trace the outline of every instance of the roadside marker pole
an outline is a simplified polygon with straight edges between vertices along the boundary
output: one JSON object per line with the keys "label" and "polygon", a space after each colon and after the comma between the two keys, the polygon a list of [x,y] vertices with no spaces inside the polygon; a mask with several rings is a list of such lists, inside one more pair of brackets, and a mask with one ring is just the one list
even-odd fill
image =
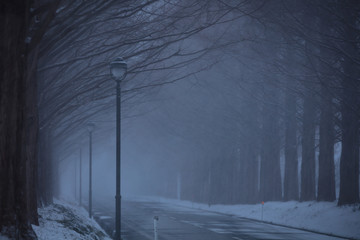
{"label": "roadside marker pole", "polygon": [[154,240],[158,240],[157,229],[157,223],[159,219],[159,217],[158,216],[154,216],[153,221],[154,219]]}

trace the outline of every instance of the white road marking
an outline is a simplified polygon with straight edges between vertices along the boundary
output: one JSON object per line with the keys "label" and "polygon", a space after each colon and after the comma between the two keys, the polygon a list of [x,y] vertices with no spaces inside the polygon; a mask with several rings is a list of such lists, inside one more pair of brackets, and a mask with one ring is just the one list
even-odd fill
{"label": "white road marking", "polygon": [[182,220],[179,222],[181,222],[192,225],[196,227],[203,228],[203,225],[199,223],[192,221],[188,221]]}
{"label": "white road marking", "polygon": [[223,234],[229,234],[233,232],[230,232],[230,231],[218,228],[208,228],[208,230],[218,233]]}

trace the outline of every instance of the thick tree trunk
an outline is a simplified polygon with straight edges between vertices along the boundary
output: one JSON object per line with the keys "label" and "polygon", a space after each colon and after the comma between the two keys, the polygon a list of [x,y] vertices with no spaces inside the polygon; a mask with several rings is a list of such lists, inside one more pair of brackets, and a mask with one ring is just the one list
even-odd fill
{"label": "thick tree trunk", "polygon": [[264,100],[265,103],[262,110],[262,133],[261,156],[260,181],[260,195],[261,201],[278,201],[282,199],[281,181],[280,168],[280,145],[279,124],[278,101],[278,92],[274,86],[269,86],[266,90],[264,95],[266,96]]}
{"label": "thick tree trunk", "polygon": [[53,185],[54,177],[52,173],[53,172],[51,154],[51,144],[50,129],[45,127],[40,133],[39,156],[38,180],[39,184],[39,193],[38,197],[39,205],[46,206],[53,203]]}
{"label": "thick tree trunk", "polygon": [[[299,199],[298,182],[298,170],[297,147],[297,138],[296,133],[297,131],[296,111],[296,99],[295,95],[291,92],[289,87],[285,97],[285,158],[284,184],[284,200],[286,201]],[[287,86],[290,86],[289,82]]]}
{"label": "thick tree trunk", "polygon": [[302,152],[301,175],[301,201],[306,201],[315,200],[315,132],[316,128],[315,119],[316,117],[315,100],[312,94],[308,89],[305,96],[304,105],[303,121],[302,144]]}
{"label": "thick tree trunk", "polygon": [[[304,96],[302,130],[302,151],[301,174],[301,189],[300,200],[305,201],[316,200],[315,170],[315,140],[317,112],[317,100],[316,96],[318,78],[310,77],[314,73],[310,69],[318,67],[318,60],[314,57],[314,53],[318,52],[318,46],[314,45],[313,39],[317,37],[309,28],[305,28],[305,32],[303,50],[304,57],[303,62],[305,66],[303,69],[305,75],[308,75],[302,79],[302,82],[304,87],[303,92]],[[305,26],[312,26],[310,25],[319,26],[318,18],[315,17],[317,13],[315,8],[311,7],[305,3],[301,3],[302,7],[302,18]]]}
{"label": "thick tree trunk", "polygon": [[333,121],[334,117],[332,107],[332,98],[329,92],[324,85],[322,87],[322,96],[321,100],[320,131],[319,163],[318,193],[317,198],[318,201],[333,201],[336,199],[335,192],[335,178],[334,155],[334,123]]}
{"label": "thick tree trunk", "polygon": [[[319,73],[321,85],[320,114],[320,125],[319,156],[319,167],[318,188],[317,201],[334,201],[336,198],[334,155],[335,127],[334,104],[330,86],[333,84],[334,79],[332,73],[333,69],[329,66],[328,62],[333,62],[335,57],[334,54],[329,51],[326,46],[319,46],[320,50],[320,54],[323,58],[323,60],[319,61],[320,71]],[[332,27],[331,17],[330,15],[326,15],[321,18],[319,32],[328,32]],[[325,36],[320,34],[319,36],[324,43],[328,40]]]}
{"label": "thick tree trunk", "polygon": [[38,49],[37,49],[31,53],[28,60],[28,68],[26,80],[26,118],[24,122],[24,126],[25,132],[23,133],[23,137],[25,142],[24,147],[24,158],[26,159],[27,177],[28,180],[26,181],[28,192],[27,191],[28,197],[27,208],[30,209],[30,222],[37,224],[38,220],[37,213],[37,177],[38,163],[37,159],[38,133],[38,129],[39,123],[38,118],[37,91],[36,72],[37,62],[37,58]]}
{"label": "thick tree trunk", "polygon": [[359,59],[360,54],[357,45],[357,40],[358,36],[356,26],[358,17],[357,12],[353,10],[355,5],[359,6],[358,1],[344,1],[342,3],[343,7],[342,12],[344,20],[343,28],[344,32],[344,61],[342,62],[344,74],[343,76],[342,83],[341,116],[342,144],[342,149],[340,163],[340,191],[338,205],[351,204],[359,202],[359,123],[360,119],[359,104],[360,104],[359,97],[360,84],[358,78],[360,70],[358,65],[353,59]]}
{"label": "thick tree trunk", "polygon": [[27,60],[28,56],[25,40],[29,17],[29,1],[14,1],[1,4],[0,17],[0,34],[1,38],[0,47],[1,54],[0,105],[0,211],[0,230],[11,238],[22,239],[31,239],[36,238],[33,232],[30,224],[37,224],[36,183],[34,180],[36,173],[34,169],[36,165],[37,123],[36,94],[36,86],[32,85],[34,79],[28,66]]}
{"label": "thick tree trunk", "polygon": [[356,113],[349,103],[353,103],[357,101],[356,100],[357,94],[355,90],[349,89],[350,85],[344,88],[344,94],[341,112],[342,114],[342,149],[340,163],[340,191],[338,205],[352,204],[359,202],[359,121],[357,113]]}

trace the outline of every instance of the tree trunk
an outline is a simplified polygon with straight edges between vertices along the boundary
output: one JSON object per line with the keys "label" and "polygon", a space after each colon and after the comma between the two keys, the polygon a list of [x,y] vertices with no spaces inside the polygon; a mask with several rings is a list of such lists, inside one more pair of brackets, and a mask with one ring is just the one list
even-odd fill
{"label": "tree trunk", "polygon": [[280,142],[279,129],[278,98],[278,92],[275,88],[275,86],[268,86],[266,90],[264,95],[266,96],[264,100],[265,103],[262,110],[262,133],[261,156],[260,181],[260,193],[261,201],[278,201],[282,199],[281,183],[280,166]]}
{"label": "tree trunk", "polygon": [[[317,201],[334,201],[336,198],[335,173],[334,158],[335,127],[334,104],[330,86],[335,83],[332,72],[334,70],[329,66],[328,62],[334,62],[336,56],[325,47],[327,46],[320,45],[320,56],[324,57],[319,63],[320,69],[319,73],[321,85],[320,114],[320,124],[319,157],[319,167],[318,188]],[[320,12],[317,14],[323,14],[321,19],[319,32],[329,32],[333,26],[331,21],[332,17],[331,15],[323,15],[325,14]],[[324,43],[328,40],[324,35],[320,34],[319,36]]]}
{"label": "tree trunk", "polygon": [[308,90],[306,90],[304,104],[303,122],[302,145],[302,152],[301,175],[301,201],[306,201],[315,200],[315,132],[316,128],[315,121],[316,113],[315,104],[315,100],[312,93]]}
{"label": "tree trunk", "polygon": [[[296,96],[292,93],[288,87],[285,98],[285,160],[284,183],[284,200],[286,201],[299,199],[298,182],[298,171],[297,148],[297,140],[296,131],[297,127],[296,114]],[[291,85],[288,82],[287,84],[289,86]]]}
{"label": "tree trunk", "polygon": [[35,180],[36,154],[37,132],[37,123],[36,94],[36,86],[32,85],[34,77],[27,65],[28,54],[25,41],[29,20],[29,1],[14,1],[1,4],[0,17],[0,34],[1,38],[0,47],[1,54],[0,105],[0,206],[0,231],[11,238],[22,239],[32,239],[36,238],[33,232],[30,224],[37,224],[37,210],[35,188],[36,190]]}
{"label": "tree trunk", "polygon": [[342,62],[344,74],[342,80],[341,117],[342,143],[342,149],[340,163],[340,191],[338,205],[351,204],[359,202],[359,119],[360,114],[359,109],[359,91],[360,89],[358,76],[360,71],[358,65],[353,59],[359,59],[359,50],[357,46],[357,39],[358,35],[356,26],[357,22],[357,12],[353,10],[355,5],[359,6],[358,1],[344,1],[342,4],[342,12],[344,20],[343,28],[344,32],[344,61]]}
{"label": "tree trunk", "polygon": [[[302,130],[302,152],[301,175],[301,189],[300,200],[305,201],[316,200],[315,170],[315,140],[317,113],[317,100],[316,102],[317,85],[318,79],[314,77],[310,77],[313,75],[313,70],[317,71],[318,64],[318,60],[313,54],[318,52],[318,46],[314,45],[313,40],[318,36],[309,28],[305,28],[304,43],[303,48],[304,59],[302,60],[304,65],[303,71],[306,76],[302,80],[304,86],[303,91],[304,96]],[[320,23],[319,23],[318,18],[315,17],[317,13],[316,9],[303,2],[302,3],[302,18],[305,26],[313,26],[318,27]]]}
{"label": "tree trunk", "polygon": [[39,205],[46,206],[53,203],[53,182],[54,180],[52,172],[53,172],[51,154],[51,145],[50,128],[45,128],[40,131],[39,157],[38,179],[39,185],[39,192],[38,197]]}
{"label": "tree trunk", "polygon": [[334,117],[332,107],[332,98],[329,92],[324,85],[322,88],[321,108],[320,123],[320,131],[319,164],[319,169],[318,190],[317,201],[333,201],[336,199],[335,192],[335,178],[334,155],[334,123],[333,121]]}
{"label": "tree trunk", "polygon": [[352,102],[356,102],[356,91],[349,89],[348,85],[344,90],[344,94],[341,111],[342,115],[342,147],[340,163],[340,191],[338,205],[352,204],[359,202],[359,132],[359,122],[358,115],[354,111],[349,103]]}

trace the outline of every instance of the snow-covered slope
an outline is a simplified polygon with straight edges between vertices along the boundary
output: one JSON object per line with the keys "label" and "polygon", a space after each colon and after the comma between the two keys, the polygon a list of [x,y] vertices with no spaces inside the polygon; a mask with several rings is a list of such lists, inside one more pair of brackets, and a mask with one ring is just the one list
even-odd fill
{"label": "snow-covered slope", "polygon": [[53,204],[47,207],[43,208],[39,208],[39,222],[40,226],[32,226],[39,240],[57,240],[61,239],[94,240],[92,239],[101,240],[111,240],[107,235],[101,228],[93,219],[89,219],[88,214],[86,210],[77,206],[69,204],[65,202],[56,200]]}

